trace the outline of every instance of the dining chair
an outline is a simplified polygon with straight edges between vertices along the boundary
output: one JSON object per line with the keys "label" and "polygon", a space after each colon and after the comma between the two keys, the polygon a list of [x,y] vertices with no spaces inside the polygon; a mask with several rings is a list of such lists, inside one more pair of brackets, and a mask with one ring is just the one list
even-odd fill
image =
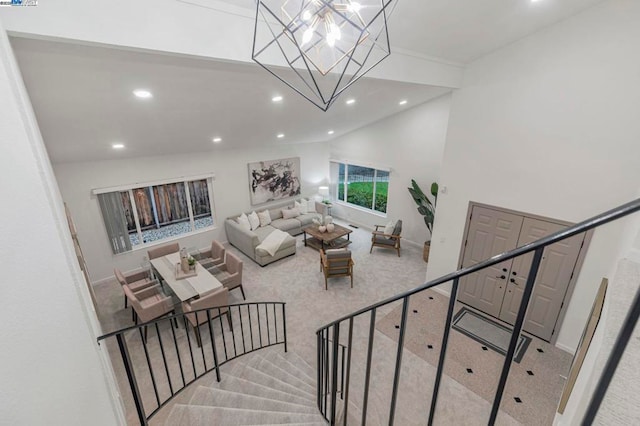
{"label": "dining chair", "polygon": [[174,253],[181,251],[178,243],[171,243],[148,250],[148,256],[149,260],[168,255]]}
{"label": "dining chair", "polygon": [[[145,323],[169,314],[175,313],[171,297],[164,295],[159,285],[154,285],[134,293],[127,285],[122,287],[135,313],[134,321],[137,325],[139,321]],[[143,339],[146,343],[147,335],[147,326],[145,326]],[[175,325],[177,328],[177,322],[174,318]],[[140,332],[142,337],[142,330]]]}
{"label": "dining chair", "polygon": [[230,291],[239,287],[244,301],[246,299],[242,284],[242,279],[243,261],[231,252],[226,252],[226,260],[224,264],[219,265],[211,271],[218,280]]}
{"label": "dining chair", "polygon": [[[137,271],[130,273],[124,274],[119,268],[114,268],[114,274],[117,280],[122,287],[126,286],[134,292],[134,293],[143,289],[151,286],[158,283],[149,277],[148,271],[142,270]],[[125,310],[127,307],[127,297],[125,293],[124,300],[124,304]]]}
{"label": "dining chair", "polygon": [[372,235],[370,252],[371,254],[374,246],[384,248],[395,249],[399,258],[400,256],[400,250],[401,248],[400,243],[402,228],[402,220],[398,220],[395,225],[391,233],[389,234],[379,230],[379,228],[384,228],[386,225],[375,225],[375,229],[372,233]]}
{"label": "dining chair", "polygon": [[[226,315],[230,330],[232,326],[231,314],[228,308],[228,289],[224,287],[211,291],[203,295],[199,298],[188,301],[182,302],[182,309],[185,314],[185,318],[190,322],[195,334],[198,347],[202,346],[201,336],[199,327],[203,324],[207,323],[209,319],[217,318]],[[209,316],[207,316],[207,311],[192,313],[188,313],[203,309],[211,309],[213,308],[220,308],[218,309],[209,311]]]}
{"label": "dining chair", "polygon": [[353,268],[354,264],[351,251],[345,248],[338,249],[320,250],[320,262],[321,270],[324,274],[325,282],[325,290],[328,290],[328,279],[334,277],[340,277],[349,276],[351,280],[351,288],[353,288]]}
{"label": "dining chair", "polygon": [[222,265],[225,261],[225,255],[226,251],[224,247],[219,241],[213,240],[210,249],[200,252],[197,260],[203,267],[208,268],[215,266]]}

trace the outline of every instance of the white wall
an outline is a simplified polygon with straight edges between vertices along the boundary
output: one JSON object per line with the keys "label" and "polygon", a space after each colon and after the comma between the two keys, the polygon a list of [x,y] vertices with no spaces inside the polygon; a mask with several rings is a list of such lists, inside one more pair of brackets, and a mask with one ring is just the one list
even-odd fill
{"label": "white wall", "polygon": [[350,161],[359,164],[391,168],[388,198],[388,209],[386,218],[354,208],[336,204],[332,210],[333,215],[369,227],[378,224],[385,224],[390,220],[403,219],[402,239],[423,245],[428,238],[428,231],[425,223],[407,189],[411,183],[411,179],[415,179],[424,191],[428,193],[431,183],[439,180],[442,168],[442,159],[449,115],[451,95],[447,94],[434,100],[345,135],[330,142],[330,153],[331,159]]}
{"label": "white wall", "polygon": [[[629,0],[607,2],[495,52],[471,64],[466,72],[463,88],[454,93],[440,185],[448,186],[448,194],[440,197],[436,217],[428,277],[433,278],[456,269],[469,200],[475,201],[564,220],[576,222],[635,198],[640,174],[638,163],[640,156],[640,55],[640,2]],[[601,277],[611,275],[619,255],[624,223],[596,231],[557,341],[559,346],[572,350],[576,348]]]}
{"label": "white wall", "polygon": [[0,423],[10,425],[111,425],[123,423],[122,413],[113,403],[105,374],[106,368],[97,342],[95,313],[89,310],[91,303],[73,251],[60,197],[33,113],[4,29],[0,23],[0,145],[0,234],[2,238],[0,256],[3,260],[2,285],[3,306],[0,310],[0,379]]}
{"label": "white wall", "polygon": [[114,266],[126,271],[138,268],[147,252],[146,248],[118,255],[112,255],[96,196],[91,193],[92,189],[214,172],[214,204],[217,226],[215,230],[179,239],[180,246],[208,247],[214,238],[225,242],[224,218],[251,209],[250,202],[247,163],[257,161],[299,156],[301,163],[302,196],[314,195],[319,185],[328,180],[328,148],[326,143],[308,144],[294,144],[275,147],[271,146],[260,149],[213,149],[209,152],[190,153],[179,156],[162,156],[93,162],[63,163],[54,164],[54,171],[64,200],[72,213],[91,277],[92,283],[112,277]]}

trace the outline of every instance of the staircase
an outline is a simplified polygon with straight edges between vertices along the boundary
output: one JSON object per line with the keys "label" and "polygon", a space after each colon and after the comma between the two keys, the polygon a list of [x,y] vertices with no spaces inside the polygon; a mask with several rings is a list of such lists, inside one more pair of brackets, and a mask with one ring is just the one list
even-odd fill
{"label": "staircase", "polygon": [[292,352],[284,353],[280,347],[257,352],[234,360],[220,382],[216,382],[215,375],[206,376],[198,382],[205,382],[199,385],[193,394],[188,404],[178,404],[174,405],[165,423],[167,426],[226,425],[296,425],[325,426],[327,423],[319,412],[317,406],[315,370],[301,358]]}

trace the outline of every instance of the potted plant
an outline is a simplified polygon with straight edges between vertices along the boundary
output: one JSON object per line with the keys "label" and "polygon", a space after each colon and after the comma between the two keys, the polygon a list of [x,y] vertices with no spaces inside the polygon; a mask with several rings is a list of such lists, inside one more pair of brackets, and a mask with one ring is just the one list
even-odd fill
{"label": "potted plant", "polygon": [[189,256],[187,259],[190,271],[191,270],[195,270],[196,259],[192,256]]}
{"label": "potted plant", "polygon": [[[411,183],[412,187],[408,188],[409,192],[416,203],[418,212],[423,215],[424,221],[429,231],[429,239],[431,236],[433,227],[438,191],[439,188],[437,182],[432,182],[430,190],[431,194],[434,198],[433,204],[429,199],[416,182],[412,178]],[[428,258],[430,249],[430,239],[424,242],[423,258],[425,262],[428,262]]]}

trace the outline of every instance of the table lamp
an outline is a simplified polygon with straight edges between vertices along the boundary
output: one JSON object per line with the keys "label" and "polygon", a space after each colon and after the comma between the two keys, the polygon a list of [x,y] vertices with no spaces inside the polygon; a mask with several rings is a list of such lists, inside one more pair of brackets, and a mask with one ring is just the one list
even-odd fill
{"label": "table lamp", "polygon": [[329,191],[329,187],[327,186],[321,186],[318,188],[318,192],[320,196],[321,195],[323,199],[323,202],[328,201]]}

